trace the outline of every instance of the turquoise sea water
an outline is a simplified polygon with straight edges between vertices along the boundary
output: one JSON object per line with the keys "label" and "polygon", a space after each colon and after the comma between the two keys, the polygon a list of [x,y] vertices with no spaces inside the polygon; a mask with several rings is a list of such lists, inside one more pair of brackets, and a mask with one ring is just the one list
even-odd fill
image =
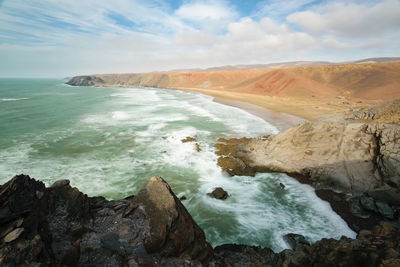
{"label": "turquoise sea water", "polygon": [[[137,193],[151,176],[160,175],[169,183],[176,194],[187,198],[183,203],[206,234],[207,239],[214,246],[225,243],[233,243],[266,246],[278,251],[288,247],[282,239],[283,234],[292,233],[302,234],[312,242],[325,237],[355,236],[342,219],[331,210],[329,204],[317,198],[312,188],[282,174],[258,174],[254,177],[229,177],[220,171],[213,146],[219,137],[233,137],[254,136],[278,133],[277,129],[269,123],[242,110],[213,102],[211,97],[199,94],[172,90],[148,88],[114,88],[72,87],[64,85],[62,80],[18,79],[0,79],[0,185],[16,174],[25,173],[48,184],[60,179],[69,179],[71,184],[90,196],[102,195],[109,199],[119,199]],[[231,196],[225,201],[209,198],[206,194],[221,185]],[[194,143],[182,143],[180,139],[195,135],[202,151],[196,152]],[[286,184],[285,190],[281,190],[279,182]]]}

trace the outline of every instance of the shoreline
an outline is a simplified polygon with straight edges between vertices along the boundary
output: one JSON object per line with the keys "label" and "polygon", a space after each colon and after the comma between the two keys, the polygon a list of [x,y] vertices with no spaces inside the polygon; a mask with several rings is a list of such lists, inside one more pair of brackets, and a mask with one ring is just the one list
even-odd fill
{"label": "shoreline", "polygon": [[211,93],[207,90],[205,91],[196,89],[166,88],[173,90],[188,91],[199,94],[206,95],[213,97],[213,102],[241,109],[264,120],[277,128],[280,132],[296,126],[301,123],[309,121],[309,119],[282,111],[255,104],[250,101],[243,99],[238,100],[225,95],[221,91],[221,94],[215,94]]}
{"label": "shoreline", "polygon": [[222,104],[238,108],[246,111],[266,121],[276,127],[280,132],[296,126],[301,123],[308,121],[308,120],[303,118],[286,113],[272,110],[270,109],[246,102],[237,100],[226,99],[218,97],[214,97],[213,101]]}

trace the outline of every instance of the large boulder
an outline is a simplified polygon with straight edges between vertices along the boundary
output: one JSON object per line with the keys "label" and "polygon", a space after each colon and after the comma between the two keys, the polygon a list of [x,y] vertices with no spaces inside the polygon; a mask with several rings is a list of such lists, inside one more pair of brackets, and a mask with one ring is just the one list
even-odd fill
{"label": "large boulder", "polygon": [[155,176],[151,178],[135,198],[134,202],[145,211],[146,215],[149,220],[150,226],[150,234],[145,240],[145,246],[148,252],[160,252],[164,255],[169,256],[177,256],[185,254],[195,259],[204,260],[212,254],[211,246],[206,242],[204,233],[194,221],[183,205],[173,193],[169,185],[160,177]]}

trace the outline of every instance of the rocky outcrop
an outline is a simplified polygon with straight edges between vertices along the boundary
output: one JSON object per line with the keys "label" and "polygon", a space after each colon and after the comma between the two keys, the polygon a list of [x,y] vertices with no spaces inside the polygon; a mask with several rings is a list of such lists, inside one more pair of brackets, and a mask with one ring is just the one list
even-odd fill
{"label": "rocky outcrop", "polygon": [[[221,263],[225,266],[321,266],[358,266],[362,267],[371,266],[399,266],[400,262],[400,230],[386,223],[377,226],[371,231],[365,230],[360,232],[356,239],[352,239],[343,237],[339,240],[331,239],[323,239],[311,245],[305,242],[295,250],[285,250],[280,253],[275,253],[269,249],[251,246],[235,245],[223,245],[215,248],[215,257],[216,261]],[[300,235],[294,235],[300,239]]]}
{"label": "rocky outcrop", "polygon": [[61,180],[46,188],[44,184],[24,175],[18,175],[0,187],[0,266],[7,266],[397,266],[400,262],[400,231],[397,224],[382,223],[371,230],[361,230],[357,239],[343,238],[339,240],[324,239],[311,245],[302,236],[295,234],[286,234],[286,240],[294,249],[275,254],[271,249],[244,245],[222,245],[213,250],[205,240],[204,234],[174,194],[168,184],[160,177],[152,177],[138,195],[115,201],[108,201],[102,197],[88,197],[77,189],[71,187],[68,180]]}
{"label": "rocky outcrop", "polygon": [[93,76],[76,76],[69,80],[66,84],[73,86],[100,86],[104,84],[105,83],[103,79],[99,77]]}
{"label": "rocky outcrop", "polygon": [[184,207],[172,192],[167,183],[159,177],[152,177],[138,196],[116,201],[108,201],[101,197],[88,197],[77,189],[70,186],[68,180],[59,181],[48,188],[42,183],[24,175],[19,175],[0,187],[0,266],[9,266],[67,266],[135,266],[142,265],[151,266],[158,263],[182,266],[190,262],[196,265],[212,258],[212,249],[205,239],[204,233],[193,220]]}
{"label": "rocky outcrop", "polygon": [[[273,137],[249,139],[235,142],[231,141],[219,143],[217,154],[224,158],[230,158],[229,173],[242,176],[242,172],[235,173],[236,169],[243,170],[247,168],[256,171],[263,172],[267,171],[301,175],[309,178],[309,182],[318,188],[323,187],[338,189],[347,192],[360,193],[371,190],[385,183],[392,177],[398,176],[400,171],[400,142],[398,142],[400,135],[400,126],[396,124],[371,124],[322,121],[318,122],[307,122],[279,134]],[[235,165],[236,161],[240,163]]]}

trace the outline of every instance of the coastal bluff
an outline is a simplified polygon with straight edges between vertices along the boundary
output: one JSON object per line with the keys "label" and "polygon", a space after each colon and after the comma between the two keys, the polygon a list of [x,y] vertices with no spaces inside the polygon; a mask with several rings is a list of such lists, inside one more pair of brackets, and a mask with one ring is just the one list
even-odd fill
{"label": "coastal bluff", "polygon": [[398,266],[400,262],[400,230],[388,222],[379,223],[371,230],[360,231],[356,239],[342,237],[340,240],[324,239],[311,245],[298,235],[290,234],[284,237],[293,249],[275,253],[267,248],[230,244],[219,246],[213,249],[206,241],[203,232],[194,221],[166,182],[160,177],[152,177],[138,195],[110,202],[102,197],[89,197],[75,188],[71,187],[68,180],[59,180],[49,187],[25,175],[18,175],[0,187],[0,265],[5,266]]}
{"label": "coastal bluff", "polygon": [[221,156],[219,160],[220,165],[227,161],[234,166],[229,168],[228,173],[235,175],[243,175],[241,170],[247,169],[247,173],[262,172],[281,172],[306,177],[307,182],[311,184],[316,188],[329,188],[358,195],[386,185],[398,186],[397,182],[400,178],[400,123],[398,119],[400,112],[400,99],[376,107],[347,114],[344,118],[337,116],[333,118],[312,122],[306,122],[273,136],[266,136],[259,138],[247,138],[227,140],[222,140],[216,145],[217,153]]}

